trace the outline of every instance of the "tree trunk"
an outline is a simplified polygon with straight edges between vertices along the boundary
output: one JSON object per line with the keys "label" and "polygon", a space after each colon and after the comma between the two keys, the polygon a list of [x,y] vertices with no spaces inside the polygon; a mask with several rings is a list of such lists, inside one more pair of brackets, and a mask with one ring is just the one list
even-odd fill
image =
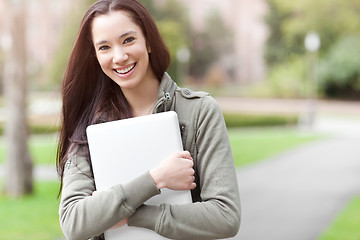
{"label": "tree trunk", "polygon": [[18,197],[23,195],[32,193],[33,188],[32,169],[32,162],[27,143],[28,135],[26,111],[26,82],[27,78],[26,69],[26,39],[25,6],[25,1],[9,1],[9,5],[10,17],[8,23],[9,30],[12,42],[9,47],[5,52],[4,69],[4,92],[8,115],[5,127],[6,147],[6,164],[5,193],[11,197]]}

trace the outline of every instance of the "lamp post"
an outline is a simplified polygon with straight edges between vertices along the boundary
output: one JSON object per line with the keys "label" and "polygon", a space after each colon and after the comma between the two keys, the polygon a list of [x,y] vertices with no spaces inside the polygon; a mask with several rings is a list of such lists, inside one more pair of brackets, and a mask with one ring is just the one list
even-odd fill
{"label": "lamp post", "polygon": [[4,34],[0,36],[0,48],[5,52],[10,50],[12,46],[12,37],[8,34]]}
{"label": "lamp post", "polygon": [[307,51],[307,77],[308,79],[306,88],[306,110],[304,115],[302,119],[302,125],[308,128],[312,128],[314,123],[316,112],[317,85],[317,78],[316,74],[317,64],[317,53],[321,45],[321,41],[319,35],[315,32],[309,32],[305,38],[304,44]]}
{"label": "lamp post", "polygon": [[317,52],[319,49],[321,45],[321,43],[319,35],[315,32],[309,32],[306,36],[305,38],[305,42],[304,42],[306,50],[310,52]]}

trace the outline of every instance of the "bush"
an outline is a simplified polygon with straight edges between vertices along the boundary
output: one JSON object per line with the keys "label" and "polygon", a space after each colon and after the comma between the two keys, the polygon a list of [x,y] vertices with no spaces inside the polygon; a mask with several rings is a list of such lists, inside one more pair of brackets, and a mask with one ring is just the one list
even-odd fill
{"label": "bush", "polygon": [[[297,124],[298,120],[298,116],[294,115],[264,115],[254,114],[232,113],[223,113],[224,117],[227,128],[242,127],[277,126],[282,126],[293,125]],[[46,134],[55,133],[59,131],[59,126],[49,125],[30,125],[29,128],[30,134]],[[0,135],[3,135],[4,131],[4,124],[0,122]]]}
{"label": "bush", "polygon": [[59,131],[59,127],[58,126],[50,125],[30,125],[30,130],[31,134],[46,134],[55,133]]}
{"label": "bush", "polygon": [[228,128],[239,127],[248,127],[271,126],[282,126],[293,125],[297,124],[298,120],[298,117],[294,115],[253,115],[237,113],[223,113],[226,125]]}
{"label": "bush", "polygon": [[321,61],[319,64],[319,88],[327,97],[351,98],[355,97],[359,99],[360,89],[360,35],[353,35],[341,38],[329,51]]}
{"label": "bush", "polygon": [[[55,133],[59,131],[59,126],[49,125],[30,125],[29,128],[30,134],[46,134]],[[4,134],[4,123],[1,123],[0,121],[0,136]]]}
{"label": "bush", "polygon": [[305,59],[301,58],[295,58],[290,61],[286,63],[274,65],[269,71],[267,79],[263,82],[258,85],[254,86],[250,91],[252,96],[267,97],[294,98],[302,98],[306,96],[306,90],[309,83],[305,78],[306,68],[306,63]]}

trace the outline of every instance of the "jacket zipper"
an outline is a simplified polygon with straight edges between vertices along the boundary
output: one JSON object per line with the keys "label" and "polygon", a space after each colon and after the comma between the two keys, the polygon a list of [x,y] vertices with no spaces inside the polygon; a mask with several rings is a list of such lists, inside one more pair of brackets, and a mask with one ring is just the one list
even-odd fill
{"label": "jacket zipper", "polygon": [[155,108],[154,108],[157,113],[157,110],[161,105],[165,103],[164,108],[165,113],[167,111],[166,107],[166,103],[172,100],[171,99],[170,93],[166,92],[165,92],[163,97],[160,98],[155,106]]}

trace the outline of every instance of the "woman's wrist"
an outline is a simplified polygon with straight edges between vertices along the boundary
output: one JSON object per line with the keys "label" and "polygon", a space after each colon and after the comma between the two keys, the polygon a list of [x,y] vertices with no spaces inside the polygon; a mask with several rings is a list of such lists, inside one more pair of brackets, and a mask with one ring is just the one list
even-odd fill
{"label": "woman's wrist", "polygon": [[151,169],[149,172],[149,173],[153,180],[157,188],[160,190],[165,187],[165,185],[163,181],[162,180],[162,176],[161,171],[158,166],[157,168]]}

